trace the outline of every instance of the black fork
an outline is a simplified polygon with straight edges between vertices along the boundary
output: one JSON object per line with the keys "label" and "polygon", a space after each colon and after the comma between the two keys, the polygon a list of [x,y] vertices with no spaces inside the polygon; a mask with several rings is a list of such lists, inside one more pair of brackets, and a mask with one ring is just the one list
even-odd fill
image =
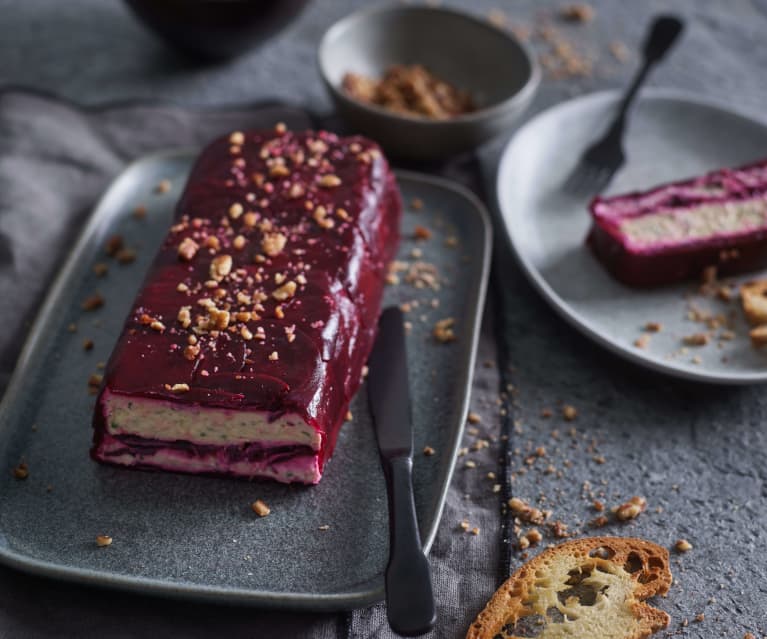
{"label": "black fork", "polygon": [[604,190],[616,172],[626,162],[622,143],[628,112],[639,90],[652,68],[664,57],[683,29],[683,23],[679,18],[672,16],[659,16],[653,22],[643,47],[643,63],[621,101],[617,114],[603,137],[584,152],[574,170],[564,185],[565,190],[575,195],[595,195]]}

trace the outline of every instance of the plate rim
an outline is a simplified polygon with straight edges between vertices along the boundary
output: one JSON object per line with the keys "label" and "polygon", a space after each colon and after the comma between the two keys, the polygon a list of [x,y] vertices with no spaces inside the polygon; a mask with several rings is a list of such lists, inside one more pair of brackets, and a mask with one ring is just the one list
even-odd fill
{"label": "plate rim", "polygon": [[[692,370],[665,363],[657,358],[641,351],[631,349],[617,340],[606,335],[585,316],[576,310],[552,288],[537,268],[530,260],[521,246],[511,223],[514,213],[504,206],[502,179],[513,170],[512,164],[514,148],[522,134],[545,121],[573,108],[591,104],[618,102],[622,93],[618,90],[611,89],[585,94],[556,104],[538,113],[523,124],[506,144],[502,150],[495,175],[495,194],[494,203],[497,208],[514,257],[528,280],[558,316],[585,336],[617,356],[634,364],[674,378],[707,384],[737,386],[767,383],[767,370],[763,373],[733,373],[726,375],[708,372],[704,369]],[[695,107],[719,111],[767,130],[767,120],[746,109],[734,109],[724,101],[675,89],[651,87],[643,90],[639,101],[675,102]]]}
{"label": "plate rim", "polygon": [[[121,590],[151,596],[275,609],[327,612],[348,610],[372,605],[384,598],[383,573],[378,587],[365,586],[366,582],[357,590],[331,593],[284,592],[194,584],[147,577],[122,575],[94,569],[78,567],[32,557],[9,546],[2,530],[0,530],[0,564],[31,574],[91,586]],[[44,338],[44,330],[48,319],[67,292],[67,284],[73,275],[81,255],[90,244],[104,222],[105,215],[100,213],[131,179],[132,173],[143,163],[192,159],[199,153],[199,148],[185,147],[158,151],[141,156],[126,164],[110,182],[92,207],[86,220],[48,288],[25,337],[23,345],[5,392],[0,401],[0,427],[7,423],[15,395],[23,383]],[[466,389],[457,422],[455,444],[444,465],[447,469],[442,476],[442,486],[435,510],[425,513],[432,516],[432,524],[422,535],[425,553],[429,551],[438,531],[455,467],[463,431],[471,400],[471,386],[475,366],[490,270],[492,246],[492,228],[489,214],[485,206],[471,190],[448,179],[409,171],[393,169],[396,177],[411,182],[429,184],[450,192],[464,200],[474,212],[481,227],[478,236],[483,247],[478,285],[473,294],[476,304],[471,318],[472,338],[467,347],[468,363],[459,380],[459,387]]]}

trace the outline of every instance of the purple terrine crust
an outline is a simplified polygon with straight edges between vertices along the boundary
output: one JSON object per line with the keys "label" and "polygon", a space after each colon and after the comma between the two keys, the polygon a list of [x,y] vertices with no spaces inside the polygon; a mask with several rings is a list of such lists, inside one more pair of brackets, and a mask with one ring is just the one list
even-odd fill
{"label": "purple terrine crust", "polygon": [[715,265],[721,275],[731,275],[767,266],[767,224],[699,237],[670,241],[645,242],[639,245],[622,231],[619,224],[627,220],[655,214],[661,211],[683,216],[690,210],[702,205],[736,204],[756,199],[767,199],[767,161],[761,161],[735,169],[721,169],[699,177],[663,185],[644,192],[637,192],[606,198],[597,197],[591,202],[590,209],[594,221],[586,241],[595,254],[618,280],[633,287],[655,287],[696,277],[707,267]]}

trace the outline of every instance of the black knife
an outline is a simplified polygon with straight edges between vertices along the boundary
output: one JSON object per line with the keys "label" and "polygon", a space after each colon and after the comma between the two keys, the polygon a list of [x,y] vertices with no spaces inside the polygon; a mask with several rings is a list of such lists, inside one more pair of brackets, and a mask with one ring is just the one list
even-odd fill
{"label": "black knife", "polygon": [[380,315],[378,335],[369,361],[368,396],[387,486],[390,527],[390,554],[385,576],[387,615],[391,629],[402,636],[418,636],[432,629],[437,620],[429,564],[422,547],[416,516],[412,482],[413,450],[413,438],[404,328],[402,313],[398,307],[389,307]]}

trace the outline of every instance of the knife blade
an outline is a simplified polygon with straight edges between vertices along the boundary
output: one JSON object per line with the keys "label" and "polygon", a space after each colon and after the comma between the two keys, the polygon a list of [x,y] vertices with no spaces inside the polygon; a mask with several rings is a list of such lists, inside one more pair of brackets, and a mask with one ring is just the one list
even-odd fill
{"label": "knife blade", "polygon": [[406,343],[402,311],[397,307],[389,307],[382,313],[378,327],[379,331],[369,360],[368,397],[387,487],[390,530],[390,553],[385,575],[387,615],[391,629],[402,636],[418,636],[432,629],[437,620],[429,564],[422,547],[416,516],[412,479],[413,431],[407,365]]}

